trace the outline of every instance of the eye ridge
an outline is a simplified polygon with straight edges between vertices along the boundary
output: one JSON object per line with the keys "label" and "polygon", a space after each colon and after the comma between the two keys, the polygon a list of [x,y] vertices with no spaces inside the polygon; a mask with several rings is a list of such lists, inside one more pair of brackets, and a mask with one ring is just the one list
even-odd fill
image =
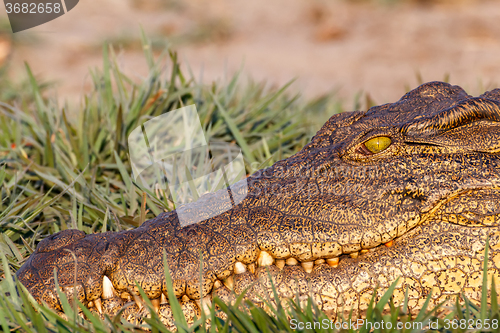
{"label": "eye ridge", "polygon": [[366,141],[359,147],[359,151],[363,154],[366,155],[370,155],[379,153],[387,149],[392,143],[392,141],[390,137],[384,136],[378,136],[380,137],[375,137],[370,139]]}

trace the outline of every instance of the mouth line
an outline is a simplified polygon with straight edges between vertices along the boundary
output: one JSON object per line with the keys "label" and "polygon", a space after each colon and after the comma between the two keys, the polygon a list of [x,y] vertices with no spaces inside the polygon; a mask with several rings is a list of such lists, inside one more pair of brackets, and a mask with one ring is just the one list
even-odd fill
{"label": "mouth line", "polygon": [[[196,305],[199,311],[194,312],[205,311],[207,314],[212,303],[212,294],[221,288],[223,288],[232,293],[235,289],[235,277],[242,274],[249,274],[256,275],[257,269],[267,267],[272,271],[285,269],[286,266],[294,266],[302,270],[308,274],[313,274],[315,269],[321,266],[326,265],[333,269],[337,269],[343,261],[348,258],[362,260],[369,253],[385,247],[392,247],[399,236],[394,239],[370,248],[364,249],[359,245],[360,250],[354,251],[351,249],[333,251],[331,246],[326,245],[331,251],[315,259],[305,255],[291,255],[286,258],[275,258],[267,251],[261,249],[256,260],[246,264],[240,261],[236,261],[228,276],[217,278],[213,281],[212,286],[205,290],[202,295],[198,294],[197,297],[193,295],[189,297],[186,292],[176,293],[176,297],[180,302],[184,304],[183,308]],[[124,307],[128,307],[134,313],[139,313],[146,309],[145,300],[137,293],[129,289],[125,291],[118,291],[113,284],[111,280],[107,275],[103,275],[102,282],[102,292],[100,296],[87,302],[86,306],[95,312],[102,314],[112,312],[116,313]],[[159,297],[149,300],[158,315],[165,311],[171,311],[166,290],[162,291]],[[306,244],[311,247],[316,244]],[[320,243],[323,245],[332,243]]]}

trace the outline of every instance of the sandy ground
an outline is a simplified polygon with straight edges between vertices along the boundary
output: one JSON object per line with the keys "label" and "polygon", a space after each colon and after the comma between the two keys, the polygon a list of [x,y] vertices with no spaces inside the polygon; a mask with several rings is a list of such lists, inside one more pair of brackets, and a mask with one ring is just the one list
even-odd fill
{"label": "sandy ground", "polygon": [[138,79],[146,75],[146,65],[140,49],[140,26],[158,44],[169,42],[178,52],[183,65],[189,64],[196,76],[206,82],[221,80],[243,67],[243,76],[281,85],[297,77],[292,89],[310,97],[334,91],[351,106],[354,94],[367,92],[378,103],[392,102],[402,96],[406,87],[416,87],[419,75],[423,81],[440,80],[448,76],[451,83],[458,84],[475,94],[500,84],[500,1],[417,1],[277,0],[161,0],[137,1],[127,0],[82,0],[74,9],[56,20],[23,32],[16,33],[9,74],[17,77],[24,69],[24,61],[28,62],[39,78],[57,82],[58,98],[67,100],[72,104],[78,103],[82,93],[90,89],[89,69],[102,66],[102,43],[107,40],[113,43],[125,72]]}

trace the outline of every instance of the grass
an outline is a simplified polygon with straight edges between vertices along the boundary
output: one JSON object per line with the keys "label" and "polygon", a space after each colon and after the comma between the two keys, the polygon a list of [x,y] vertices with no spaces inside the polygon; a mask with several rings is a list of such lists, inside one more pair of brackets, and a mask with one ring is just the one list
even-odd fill
{"label": "grass", "polygon": [[[118,67],[111,47],[104,46],[102,69],[92,69],[93,91],[84,98],[84,102],[79,110],[71,110],[47,96],[47,85],[40,84],[26,65],[26,81],[14,84],[4,77],[0,81],[0,177],[1,198],[0,207],[0,255],[2,262],[0,269],[0,325],[3,331],[48,332],[135,332],[146,327],[155,332],[165,332],[165,328],[153,312],[142,326],[123,322],[118,318],[98,319],[79,303],[89,320],[78,318],[67,301],[63,302],[67,318],[62,318],[46,307],[36,303],[11,277],[34,250],[39,241],[60,230],[75,228],[88,233],[125,230],[139,226],[147,219],[174,208],[173,201],[133,181],[128,156],[127,138],[131,131],[153,117],[185,105],[196,104],[208,141],[215,140],[237,143],[242,149],[248,174],[293,154],[302,148],[331,114],[343,111],[342,106],[331,94],[308,102],[287,92],[288,86],[276,88],[253,82],[241,84],[238,75],[223,84],[199,85],[192,74],[187,75],[181,70],[175,53],[168,51],[156,58],[152,55],[150,43],[143,37],[144,54],[150,70],[148,77],[138,83],[125,76]],[[290,319],[300,322],[322,322],[328,318],[310,300],[306,305],[296,301],[285,307],[277,299],[267,312],[240,297],[234,305],[215,300],[215,304],[226,316],[226,320],[217,318],[214,308],[209,315],[211,326],[207,328],[204,316],[189,327],[180,314],[178,304],[172,300],[178,330],[182,332],[233,332],[291,332]],[[415,319],[390,302],[391,290],[376,303],[373,299],[366,318],[371,322],[422,321],[435,318],[436,309],[423,309]],[[484,301],[480,309],[469,303],[457,305],[448,318],[499,318],[496,295],[493,291],[491,307]],[[333,327],[301,331],[338,331]],[[384,308],[390,308],[388,315],[383,312]],[[342,331],[357,331],[350,328]]]}

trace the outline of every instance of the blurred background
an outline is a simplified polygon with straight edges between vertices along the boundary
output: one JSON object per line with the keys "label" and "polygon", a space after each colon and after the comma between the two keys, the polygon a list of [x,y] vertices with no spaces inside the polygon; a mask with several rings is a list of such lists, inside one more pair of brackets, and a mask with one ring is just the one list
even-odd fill
{"label": "blurred background", "polygon": [[36,78],[53,83],[59,100],[73,105],[81,103],[82,95],[91,89],[90,70],[102,66],[103,42],[109,42],[113,45],[124,72],[139,80],[147,76],[147,67],[141,45],[141,27],[153,43],[154,50],[158,55],[168,45],[178,52],[179,59],[186,72],[190,69],[196,78],[206,83],[217,80],[222,83],[239,70],[242,76],[259,81],[264,80],[270,85],[282,85],[295,78],[291,90],[310,98],[333,92],[342,100],[352,101],[353,96],[368,95],[376,104],[392,102],[400,98],[405,91],[427,81],[444,80],[460,85],[473,95],[500,85],[500,1],[489,0],[268,0],[82,0],[73,10],[55,20],[34,28],[11,35],[4,6],[0,6],[3,30],[7,32],[0,42],[0,59],[12,81],[25,75],[24,62],[28,62]]}

